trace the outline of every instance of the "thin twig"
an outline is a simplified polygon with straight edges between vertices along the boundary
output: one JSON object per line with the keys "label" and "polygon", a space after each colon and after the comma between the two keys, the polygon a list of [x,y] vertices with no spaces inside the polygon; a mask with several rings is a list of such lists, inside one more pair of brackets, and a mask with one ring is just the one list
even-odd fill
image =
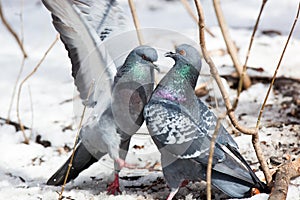
{"label": "thin twig", "polygon": [[[240,62],[238,56],[237,50],[229,34],[229,31],[225,21],[223,13],[220,5],[220,1],[218,0],[213,0],[213,3],[215,11],[217,18],[223,37],[229,54],[232,60],[238,74],[240,76],[242,75],[243,67]],[[251,85],[251,81],[248,75],[246,74],[244,75],[243,84],[245,89],[249,88]]]}
{"label": "thin twig", "polygon": [[10,116],[13,104],[14,99],[15,97],[16,89],[22,73],[24,68],[26,58],[23,56],[22,62],[17,76],[13,89],[13,91],[11,97],[10,103],[7,116],[7,122],[5,123],[9,123],[10,121]]}
{"label": "thin twig", "polygon": [[144,44],[144,41],[142,35],[140,31],[140,25],[137,15],[135,6],[133,0],[128,0],[128,1],[130,8],[133,19],[137,34],[139,42],[140,45]]}
{"label": "thin twig", "polygon": [[29,140],[26,135],[25,132],[24,127],[21,121],[19,110],[19,108],[20,96],[23,85],[37,70],[40,66],[46,57],[47,55],[54,46],[58,40],[59,39],[59,35],[58,33],[55,39],[47,50],[44,54],[42,58],[37,65],[30,74],[26,76],[22,82],[21,82],[18,90],[17,101],[17,113],[18,123],[20,124],[21,130],[23,134],[25,140],[24,141],[25,144],[29,144]]}
{"label": "thin twig", "polygon": [[3,23],[8,30],[13,36],[17,42],[22,52],[24,57],[27,58],[28,55],[27,54],[24,47],[22,42],[20,38],[19,38],[17,34],[10,25],[7,21],[3,13],[2,7],[2,3],[1,0],[0,1],[0,17]]}
{"label": "thin twig", "polygon": [[262,167],[265,176],[267,181],[271,181],[271,174],[266,162],[264,156],[261,152],[262,152],[258,138],[258,130],[256,129],[251,129],[244,127],[239,124],[238,123],[231,105],[227,91],[225,89],[214,63],[210,57],[206,48],[204,30],[205,25],[204,20],[204,15],[203,10],[201,4],[199,0],[194,0],[194,1],[196,5],[199,17],[199,30],[200,44],[202,51],[203,56],[208,65],[209,65],[212,76],[213,76],[217,83],[221,93],[224,100],[227,111],[227,113],[234,127],[241,132],[245,134],[252,135],[254,135],[253,145],[259,161]]}
{"label": "thin twig", "polygon": [[[187,0],[181,0],[182,3],[189,14],[194,20],[197,24],[198,23],[198,19],[196,15],[195,15],[193,10]],[[205,26],[205,30],[211,37],[215,38],[215,35],[206,27]]]}
{"label": "thin twig", "polygon": [[[10,114],[12,109],[13,103],[15,96],[17,86],[25,64],[26,56],[28,55],[24,54],[23,53],[23,57],[19,72],[18,73],[17,78],[14,85],[12,94],[8,111],[7,119],[7,123],[9,123],[10,119]],[[21,8],[20,15],[21,33],[21,39],[20,39],[22,46],[24,43],[24,31],[23,14],[23,2],[24,4],[23,0],[21,0]],[[1,0],[0,0],[0,4],[1,4]]]}
{"label": "thin twig", "polygon": [[[78,127],[78,129],[76,135],[74,144],[72,153],[68,167],[67,172],[66,171],[64,182],[62,186],[61,191],[59,194],[59,196],[58,200],[62,200],[63,196],[63,194],[67,181],[72,165],[75,153],[77,143],[79,136],[80,130],[82,126],[83,121],[86,109],[86,105],[85,103],[82,113]],[[93,87],[94,87],[95,81],[93,80],[90,86],[87,97],[87,102],[89,98]]]}
{"label": "thin twig", "polygon": [[221,120],[227,115],[220,115],[217,120],[216,126],[213,134],[211,139],[209,155],[207,167],[207,175],[206,179],[207,185],[207,200],[211,200],[211,180],[212,170],[213,158],[215,143],[218,133],[221,124]]}
{"label": "thin twig", "polygon": [[246,56],[245,63],[244,62],[242,74],[240,77],[239,83],[238,85],[237,96],[235,101],[233,105],[234,110],[235,110],[238,104],[239,99],[242,89],[243,85],[243,81],[244,77],[246,74],[247,65],[250,54],[250,53],[254,39],[255,34],[257,30],[258,25],[261,17],[261,15],[266,4],[267,0],[263,0],[262,3],[259,14],[256,21],[255,26],[254,26],[250,41]]}
{"label": "thin twig", "polygon": [[293,24],[288,37],[285,45],[281,55],[275,71],[270,85],[269,87],[265,98],[258,117],[256,127],[257,129],[259,126],[260,122],[265,106],[271,90],[276,78],[277,73],[281,64],[283,57],[286,51],[286,49],[289,43],[290,39],[292,35],[298,19],[300,7],[300,1],[299,3],[297,13]]}
{"label": "thin twig", "polygon": [[32,136],[33,132],[34,117],[33,106],[32,94],[31,89],[29,84],[28,86],[28,90],[30,103],[31,115],[31,130],[29,138]]}

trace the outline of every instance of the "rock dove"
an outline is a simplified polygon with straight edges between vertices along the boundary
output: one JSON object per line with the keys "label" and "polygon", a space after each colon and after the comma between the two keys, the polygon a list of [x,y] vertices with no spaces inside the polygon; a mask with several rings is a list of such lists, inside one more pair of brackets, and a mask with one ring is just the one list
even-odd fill
{"label": "rock dove", "polygon": [[[156,87],[148,103],[144,108],[144,116],[148,130],[154,142],[158,148],[161,154],[161,159],[164,176],[168,185],[172,189],[168,199],[172,199],[177,192],[182,182],[186,180],[206,180],[206,173],[211,137],[215,129],[217,118],[201,100],[197,98],[194,92],[199,73],[201,69],[201,59],[197,50],[190,45],[183,44],[176,47],[176,53],[169,52],[165,55],[174,59],[175,63],[174,65]],[[249,196],[252,187],[264,190],[265,185],[259,180],[245,160],[238,151],[238,147],[236,143],[223,126],[221,126],[218,131],[213,157],[212,178],[212,185],[231,197],[239,198]]]}
{"label": "rock dove", "polygon": [[[68,179],[68,181],[77,177],[80,172],[87,168],[107,153],[114,159],[116,172],[126,165],[124,160],[126,156],[131,135],[134,134],[144,121],[142,111],[149,98],[154,86],[154,78],[153,69],[157,67],[153,64],[157,59],[158,56],[156,50],[146,45],[139,46],[132,50],[127,57],[123,65],[117,69],[112,65],[109,50],[102,41],[112,33],[117,26],[122,26],[124,20],[114,0],[99,1],[79,0],[70,0],[66,1],[56,0],[43,0],[43,3],[52,14],[53,22],[55,28],[60,33],[61,39],[65,45],[72,63],[72,74],[75,80],[75,84],[85,105],[93,109],[91,115],[80,131],[80,140],[76,146],[72,167]],[[47,185],[61,185],[63,183],[70,159],[47,181]],[[109,189],[112,194],[119,190],[118,175]],[[97,80],[95,87],[90,88],[94,80]],[[88,93],[91,88],[91,94],[88,99]]]}

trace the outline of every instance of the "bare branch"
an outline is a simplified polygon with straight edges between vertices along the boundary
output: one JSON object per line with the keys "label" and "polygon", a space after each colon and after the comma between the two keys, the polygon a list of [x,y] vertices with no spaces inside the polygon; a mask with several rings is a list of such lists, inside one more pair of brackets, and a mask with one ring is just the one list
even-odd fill
{"label": "bare branch", "polygon": [[[194,20],[197,24],[198,23],[198,19],[196,15],[195,15],[193,10],[190,5],[187,1],[188,0],[181,0],[182,4],[183,4],[187,11]],[[215,38],[215,35],[206,27],[205,26],[205,30],[211,37]]]}
{"label": "bare branch", "polygon": [[225,89],[214,63],[210,57],[206,48],[204,32],[205,23],[204,22],[204,15],[203,10],[201,4],[199,0],[194,0],[194,1],[196,5],[199,17],[199,30],[200,44],[202,51],[203,56],[208,65],[209,65],[212,76],[213,76],[217,83],[221,93],[224,100],[227,111],[227,113],[234,127],[238,130],[245,134],[252,135],[253,139],[252,141],[256,152],[256,154],[261,165],[266,179],[268,183],[271,181],[271,175],[270,171],[268,167],[260,146],[258,135],[258,129],[250,129],[239,125],[231,105],[228,94]]}
{"label": "bare branch", "polygon": [[133,19],[137,34],[140,45],[142,45],[144,42],[142,35],[140,31],[140,25],[137,15],[135,6],[133,0],[128,0],[128,1],[130,8]]}
{"label": "bare branch", "polygon": [[[85,103],[82,113],[78,127],[78,128],[75,139],[72,153],[68,167],[65,177],[64,182],[62,186],[61,191],[59,194],[59,196],[58,200],[62,200],[63,198],[63,194],[67,181],[72,165],[75,153],[77,143],[79,136],[80,130],[82,126],[83,121],[86,109],[86,105]],[[95,81],[93,81],[90,86],[87,97],[87,101],[89,99],[92,89],[95,83]]]}
{"label": "bare branch", "polygon": [[267,1],[268,0],[263,0],[262,3],[259,14],[256,21],[255,26],[254,26],[250,41],[246,56],[245,62],[243,66],[242,76],[241,74],[238,86],[237,95],[237,96],[233,106],[234,109],[236,109],[242,89],[243,85],[243,81],[244,77],[246,74],[247,65],[250,54],[250,53],[254,39],[255,34],[257,30],[258,25],[264,8]]}
{"label": "bare branch", "polygon": [[[229,31],[225,21],[223,13],[220,5],[220,1],[218,0],[213,0],[214,7],[218,22],[228,51],[229,55],[230,55],[237,72],[239,74],[240,78],[243,72],[243,68],[240,61],[239,60],[237,51],[236,47],[233,42],[229,34]],[[245,73],[243,80],[243,84],[246,89],[250,87],[251,85],[251,81],[248,75],[246,74]]]}
{"label": "bare branch", "polygon": [[293,24],[289,34],[285,45],[281,55],[275,71],[270,85],[265,98],[258,117],[256,126],[258,129],[260,122],[266,103],[268,98],[271,90],[276,78],[276,76],[282,61],[284,55],[289,42],[292,35],[298,19],[300,7],[300,1],[299,3],[297,13]]}
{"label": "bare branch", "polygon": [[55,39],[45,53],[42,58],[37,65],[30,74],[26,76],[22,82],[21,82],[18,90],[17,101],[17,113],[18,123],[20,124],[21,130],[23,134],[24,138],[24,142],[25,144],[29,144],[29,140],[26,135],[25,132],[24,127],[21,121],[19,110],[19,108],[20,96],[23,85],[37,70],[40,66],[46,57],[47,55],[54,46],[58,40],[59,39],[59,35],[58,33]]}
{"label": "bare branch", "polygon": [[28,56],[23,45],[23,43],[16,33],[7,21],[3,13],[2,7],[2,3],[1,0],[0,1],[0,17],[3,23],[8,30],[13,36],[17,42],[22,52],[24,57],[27,58]]}

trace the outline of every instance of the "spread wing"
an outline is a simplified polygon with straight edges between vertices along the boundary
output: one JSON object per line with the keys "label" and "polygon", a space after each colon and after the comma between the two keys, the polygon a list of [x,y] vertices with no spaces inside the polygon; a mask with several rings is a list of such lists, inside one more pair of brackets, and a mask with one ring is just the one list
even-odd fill
{"label": "spread wing", "polygon": [[92,98],[87,103],[88,106],[92,106],[94,102],[98,100],[99,95],[106,97],[111,95],[111,87],[116,68],[112,63],[108,51],[102,43],[103,40],[110,35],[121,31],[125,25],[125,18],[122,12],[118,6],[115,0],[103,0],[99,1],[91,0],[42,0],[43,3],[52,14],[53,24],[56,29],[60,34],[61,39],[64,44],[72,63],[72,75],[75,80],[75,84],[80,94],[81,99],[86,100],[88,93],[93,81],[100,81],[96,84],[101,86],[100,91],[97,91],[97,96],[93,90],[90,96]]}

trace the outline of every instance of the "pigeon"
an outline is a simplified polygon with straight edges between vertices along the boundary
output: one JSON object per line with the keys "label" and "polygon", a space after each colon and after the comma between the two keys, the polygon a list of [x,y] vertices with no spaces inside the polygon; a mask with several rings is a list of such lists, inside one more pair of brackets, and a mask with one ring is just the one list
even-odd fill
{"label": "pigeon", "polygon": [[[194,90],[202,64],[200,56],[197,50],[192,46],[187,44],[183,44],[176,47],[176,53],[168,52],[164,56],[174,58],[175,64],[159,83],[155,89],[149,101],[144,108],[144,116],[148,130],[153,140],[161,154],[161,160],[164,176],[171,191],[167,199],[169,200],[174,197],[182,183],[187,180],[195,181],[202,180],[206,180],[206,174],[211,138],[216,128],[217,118],[211,110],[194,94]],[[212,185],[231,197],[236,198],[248,197],[252,188],[256,188],[263,192],[265,188],[265,184],[261,182],[251,169],[249,165],[238,151],[238,146],[222,124],[218,131],[213,157],[212,174]]]}
{"label": "pigeon", "polygon": [[[65,46],[72,64],[72,73],[79,95],[83,102],[87,107],[93,110],[87,121],[81,128],[79,141],[76,145],[72,166],[68,177],[67,182],[76,178],[79,174],[108,153],[115,162],[115,169],[116,173],[115,180],[109,188],[109,192],[114,193],[119,191],[118,176],[118,172],[123,166],[131,167],[125,161],[131,136],[139,129],[144,120],[142,111],[144,106],[149,99],[154,87],[154,74],[153,70],[158,68],[153,64],[158,58],[156,50],[149,46],[143,45],[136,47],[130,52],[122,66],[116,68],[110,54],[110,47],[106,45],[105,41],[112,35],[117,33],[125,24],[124,16],[118,6],[115,0],[98,1],[82,0],[41,0],[46,8],[52,13],[53,25],[60,34],[61,39]],[[48,185],[62,185],[66,174],[71,157],[70,157],[47,182]],[[92,82],[96,82],[93,86]]]}

